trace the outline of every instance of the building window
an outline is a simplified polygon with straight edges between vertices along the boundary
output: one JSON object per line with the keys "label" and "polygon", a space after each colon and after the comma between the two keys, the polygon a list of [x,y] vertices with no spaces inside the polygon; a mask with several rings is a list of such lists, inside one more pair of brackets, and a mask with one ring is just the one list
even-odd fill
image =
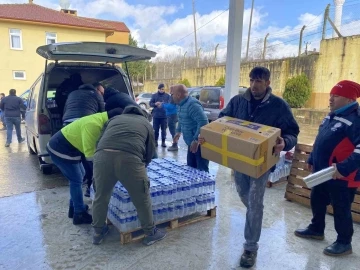
{"label": "building window", "polygon": [[55,33],[46,32],[46,45],[52,44],[57,42],[57,34]]}
{"label": "building window", "polygon": [[9,29],[10,43],[10,48],[16,50],[22,50],[22,34],[21,30],[17,29]]}
{"label": "building window", "polygon": [[24,71],[13,71],[13,79],[18,80],[26,80],[26,72]]}

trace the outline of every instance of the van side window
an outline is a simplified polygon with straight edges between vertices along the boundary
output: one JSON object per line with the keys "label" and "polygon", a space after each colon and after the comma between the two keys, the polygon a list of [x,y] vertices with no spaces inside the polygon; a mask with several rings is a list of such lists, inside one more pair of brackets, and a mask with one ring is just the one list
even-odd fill
{"label": "van side window", "polygon": [[38,99],[41,87],[43,75],[41,75],[32,87],[31,90],[31,95],[29,101],[28,110],[32,111],[35,110],[36,110]]}

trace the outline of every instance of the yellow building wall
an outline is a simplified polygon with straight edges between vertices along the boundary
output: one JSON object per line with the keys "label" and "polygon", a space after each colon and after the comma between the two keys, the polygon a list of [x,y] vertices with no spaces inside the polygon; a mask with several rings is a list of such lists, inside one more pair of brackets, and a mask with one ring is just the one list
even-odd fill
{"label": "yellow building wall", "polygon": [[[331,39],[321,41],[320,51],[320,55],[310,55],[301,57],[245,63],[241,63],[240,78],[239,86],[249,86],[249,74],[252,68],[256,66],[264,66],[270,69],[271,73],[271,86],[275,94],[281,96],[284,90],[287,79],[305,72],[310,81],[312,90],[312,95],[306,107],[316,109],[328,109],[329,95],[330,91],[335,84],[342,80],[351,80],[360,83],[360,36],[353,36],[348,37]],[[182,79],[188,79],[192,86],[214,85],[220,77],[225,75],[225,66],[214,66],[205,68],[198,68],[182,70]],[[153,81],[145,81],[145,88],[149,86],[153,87]]]}
{"label": "yellow building wall", "polygon": [[[45,45],[46,32],[52,32],[57,34],[57,42],[69,42],[84,41],[105,42],[105,32],[86,30],[82,29],[64,28],[53,26],[45,26],[29,24],[8,22],[0,21],[0,57],[1,61],[0,70],[1,92],[4,92],[7,96],[9,89],[13,88],[17,90],[17,94],[19,95],[29,88],[43,71],[44,70],[45,60],[35,52],[38,46]],[[9,28],[21,29],[22,33],[22,50],[16,50],[10,49]],[[13,70],[26,72],[26,80],[13,80]]]}
{"label": "yellow building wall", "polygon": [[106,37],[106,42],[113,43],[125,44],[129,44],[129,33],[125,32],[114,32],[113,35]]}

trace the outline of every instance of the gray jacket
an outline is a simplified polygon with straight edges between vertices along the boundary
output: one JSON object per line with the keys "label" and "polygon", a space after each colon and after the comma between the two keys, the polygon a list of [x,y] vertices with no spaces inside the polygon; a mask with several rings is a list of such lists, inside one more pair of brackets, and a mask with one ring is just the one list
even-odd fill
{"label": "gray jacket", "polygon": [[120,150],[137,156],[147,165],[150,163],[155,153],[155,147],[154,132],[152,127],[145,115],[143,113],[141,108],[137,106],[127,106],[121,115],[111,118],[108,122],[97,145],[97,151],[104,149]]}

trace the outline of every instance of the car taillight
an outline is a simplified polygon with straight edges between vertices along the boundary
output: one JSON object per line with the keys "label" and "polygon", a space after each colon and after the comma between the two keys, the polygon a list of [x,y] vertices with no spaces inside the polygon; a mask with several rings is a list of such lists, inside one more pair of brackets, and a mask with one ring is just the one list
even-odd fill
{"label": "car taillight", "polygon": [[224,105],[224,97],[222,96],[220,96],[219,103],[219,109],[223,109]]}
{"label": "car taillight", "polygon": [[51,134],[51,124],[49,119],[46,115],[42,114],[39,114],[38,117],[38,133],[41,134]]}

